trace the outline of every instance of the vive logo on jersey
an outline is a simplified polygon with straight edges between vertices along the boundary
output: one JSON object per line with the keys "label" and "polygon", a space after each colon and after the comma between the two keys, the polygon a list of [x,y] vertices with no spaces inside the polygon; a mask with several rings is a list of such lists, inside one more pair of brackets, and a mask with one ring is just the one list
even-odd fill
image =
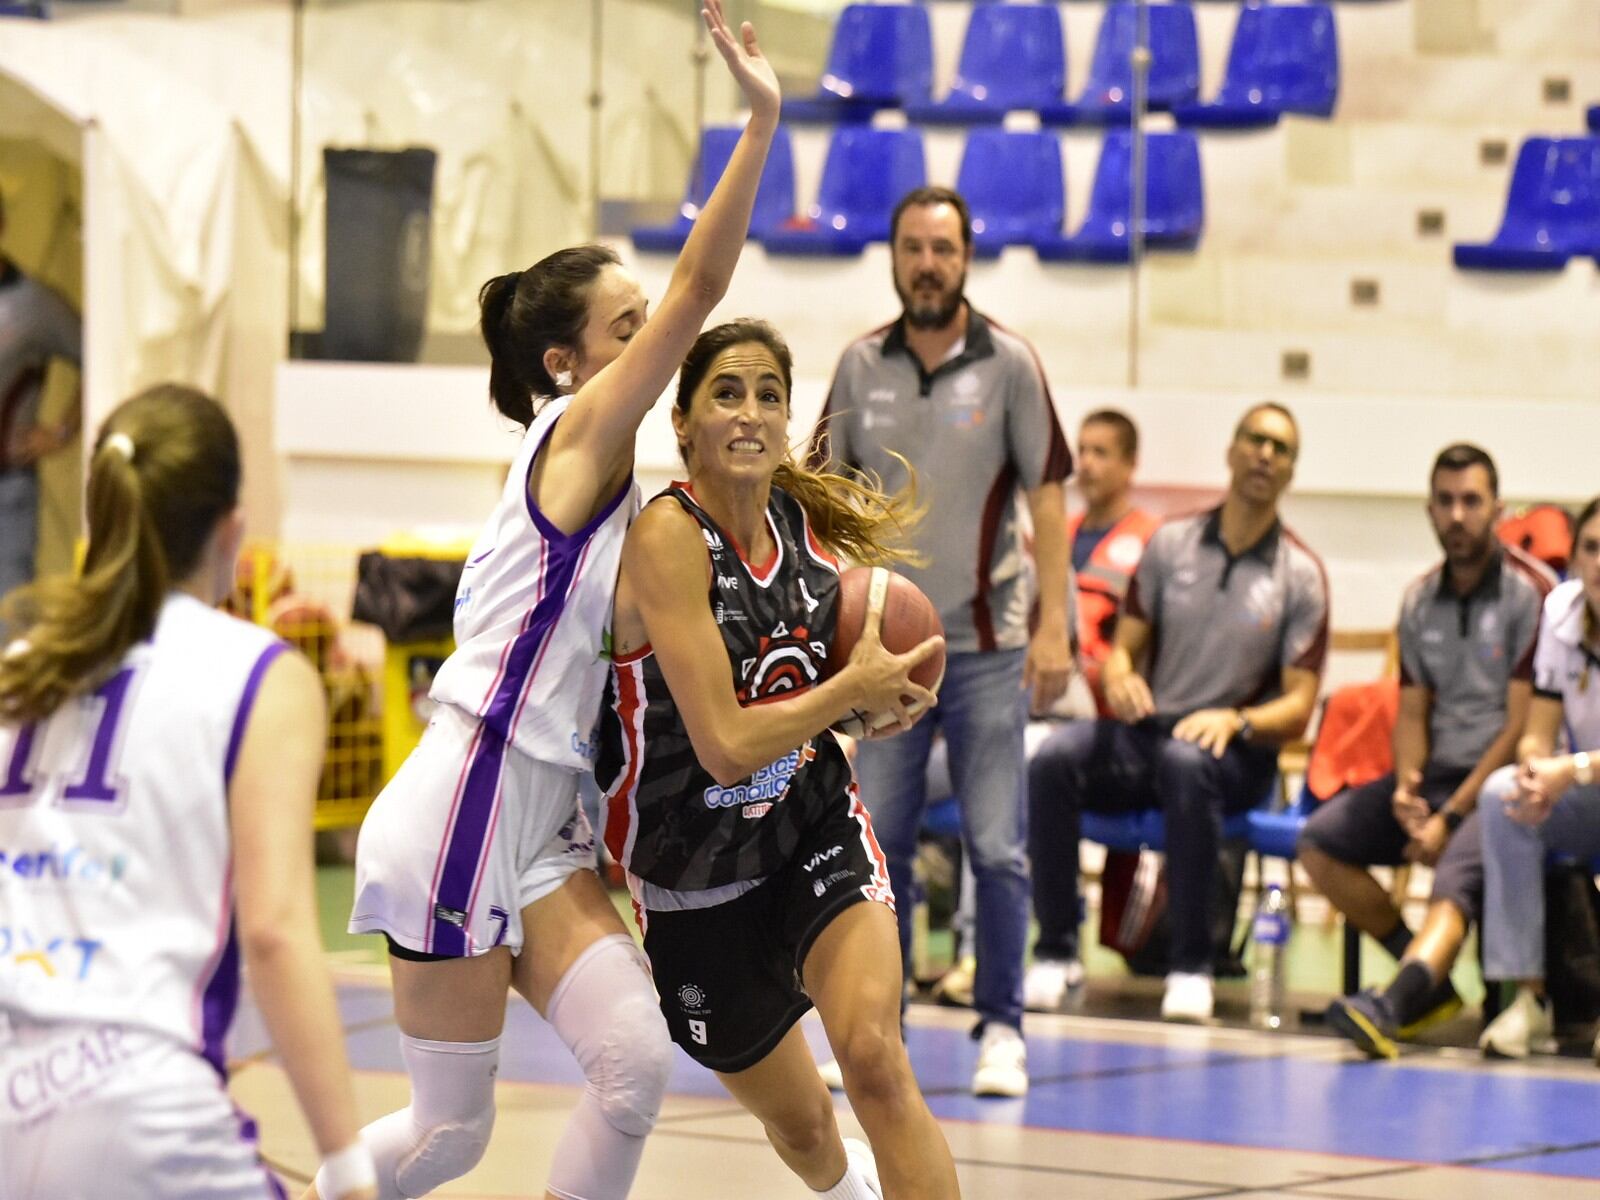
{"label": "vive logo on jersey", "polygon": [[813,872],[819,866],[842,853],[843,849],[842,845],[834,845],[813,855],[809,861],[803,865],[803,870],[808,873]]}
{"label": "vive logo on jersey", "polygon": [[821,640],[813,640],[807,626],[797,626],[791,632],[785,623],[779,622],[768,635],[761,637],[756,654],[741,663],[742,685],[738,693],[740,704],[747,704],[805,690],[818,681],[827,655],[826,645]]}
{"label": "vive logo on jersey", "polygon": [[814,745],[809,744],[758,770],[742,783],[729,787],[715,785],[703,791],[703,798],[707,807],[714,810],[755,804],[777,802],[785,795],[796,772],[815,758]]}
{"label": "vive logo on jersey", "polygon": [[95,939],[65,935],[46,935],[21,924],[15,925],[0,925],[0,968],[9,965],[20,973],[24,970],[39,970],[47,977],[78,981],[86,979],[103,944]]}
{"label": "vive logo on jersey", "polygon": [[94,888],[109,887],[120,881],[128,871],[127,855],[100,856],[92,853],[80,845],[60,846],[52,843],[48,848],[29,851],[0,848],[0,874],[7,874],[26,883],[47,881]]}

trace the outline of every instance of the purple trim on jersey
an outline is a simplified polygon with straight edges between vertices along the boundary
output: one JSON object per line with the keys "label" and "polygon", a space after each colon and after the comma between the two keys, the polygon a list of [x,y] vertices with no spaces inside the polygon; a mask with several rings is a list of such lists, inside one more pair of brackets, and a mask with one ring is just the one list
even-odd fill
{"label": "purple trim on jersey", "polygon": [[587,548],[586,543],[575,541],[568,544],[549,548],[553,564],[547,568],[543,591],[523,628],[514,639],[504,661],[499,681],[482,717],[483,722],[503,739],[510,742],[521,698],[538,660],[540,651],[562,616]]}
{"label": "purple trim on jersey", "polygon": [[[465,924],[470,920],[470,906],[488,833],[496,805],[506,749],[506,741],[486,724],[479,735],[462,794],[440,878],[431,901],[432,936],[429,949],[434,954],[461,957],[470,953]],[[460,925],[440,914],[441,907],[462,915]]]}
{"label": "purple trim on jersey", "polygon": [[224,771],[224,785],[231,783],[231,778],[242,743],[243,736],[265,672],[278,655],[288,648],[285,642],[274,642],[261,653],[248,675],[231,730],[225,758]]}
{"label": "purple trim on jersey", "polygon": [[225,948],[204,991],[201,1002],[202,1021],[201,1026],[202,1055],[214,1068],[222,1079],[226,1081],[226,1066],[224,1040],[235,1015],[240,989],[239,950],[236,923],[230,918]]}
{"label": "purple trim on jersey", "polygon": [[[255,1120],[234,1104],[233,1110],[238,1123],[240,1140],[250,1147],[256,1152],[258,1162],[260,1162],[259,1143],[259,1128]],[[276,1174],[262,1162],[261,1166],[274,1200],[288,1200],[287,1192]]]}
{"label": "purple trim on jersey", "polygon": [[612,515],[630,491],[634,481],[631,473],[620,489],[590,521],[577,531],[569,534],[556,527],[542,512],[534,501],[531,486],[531,478],[540,453],[559,420],[559,415],[546,429],[539,445],[530,458],[527,474],[524,480],[523,494],[529,516],[543,537],[556,544],[585,541]]}

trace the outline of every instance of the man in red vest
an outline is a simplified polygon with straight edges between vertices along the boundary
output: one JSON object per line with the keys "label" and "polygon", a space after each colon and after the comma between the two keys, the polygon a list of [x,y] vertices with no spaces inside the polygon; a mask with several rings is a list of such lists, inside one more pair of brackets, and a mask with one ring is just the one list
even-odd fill
{"label": "man in red vest", "polygon": [[[1134,506],[1131,493],[1138,452],[1138,431],[1131,419],[1119,410],[1099,409],[1085,416],[1079,429],[1076,485],[1085,500],[1085,510],[1069,518],[1067,533],[1071,547],[1076,607],[1075,629],[1080,670],[1092,697],[1093,709],[1084,703],[1080,689],[1070,688],[1064,704],[1079,696],[1075,711],[1059,706],[1056,714],[1084,718],[1111,716],[1101,686],[1101,670],[1111,651],[1118,610],[1159,519]],[[1083,966],[1076,951],[1077,924],[1057,932],[1054,956],[1037,957],[1024,978],[1024,1007],[1034,1011],[1057,1011],[1084,980]],[[1035,873],[1035,911],[1049,913],[1063,910],[1061,900],[1040,902],[1038,877]],[[1037,863],[1041,855],[1065,853],[1061,847],[1031,844],[1030,857]],[[1076,897],[1066,902],[1077,911]]]}

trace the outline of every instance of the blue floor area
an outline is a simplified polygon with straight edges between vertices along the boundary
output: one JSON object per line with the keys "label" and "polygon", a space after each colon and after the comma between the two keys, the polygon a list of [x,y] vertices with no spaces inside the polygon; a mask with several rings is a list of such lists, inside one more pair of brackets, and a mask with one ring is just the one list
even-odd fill
{"label": "blue floor area", "polygon": [[[966,1091],[978,1048],[961,1030],[912,1026],[908,1031],[910,1053],[931,1108],[941,1118],[1083,1132],[1479,1167],[1573,1177],[1600,1178],[1600,1079],[1529,1076],[1480,1064],[1422,1066],[1236,1054],[1223,1051],[1028,1034],[1031,1090],[1024,1100],[976,1100]],[[502,1045],[501,1078],[510,1081],[582,1085],[581,1072],[549,1026],[522,1004],[512,1004]],[[341,987],[340,1002],[352,1064],[361,1070],[401,1071],[389,993],[381,987]],[[727,1098],[716,1078],[680,1053],[670,1088],[679,1095]],[[258,1019],[247,1011],[235,1029],[234,1055],[246,1056],[267,1044]],[[827,1055],[820,1028],[809,1022],[805,1030],[819,1056]]]}

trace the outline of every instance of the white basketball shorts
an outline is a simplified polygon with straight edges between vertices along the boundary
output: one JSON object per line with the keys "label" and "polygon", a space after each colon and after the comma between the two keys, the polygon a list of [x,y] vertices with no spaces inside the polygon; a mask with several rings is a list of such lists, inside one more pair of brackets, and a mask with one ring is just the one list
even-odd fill
{"label": "white basketball shorts", "polygon": [[420,742],[371,807],[359,834],[351,933],[381,932],[413,953],[458,957],[479,955],[501,944],[518,954],[523,946],[522,908],[556,890],[575,871],[595,868],[594,835],[577,801],[578,774],[525,756],[472,717],[449,705],[438,706]]}

